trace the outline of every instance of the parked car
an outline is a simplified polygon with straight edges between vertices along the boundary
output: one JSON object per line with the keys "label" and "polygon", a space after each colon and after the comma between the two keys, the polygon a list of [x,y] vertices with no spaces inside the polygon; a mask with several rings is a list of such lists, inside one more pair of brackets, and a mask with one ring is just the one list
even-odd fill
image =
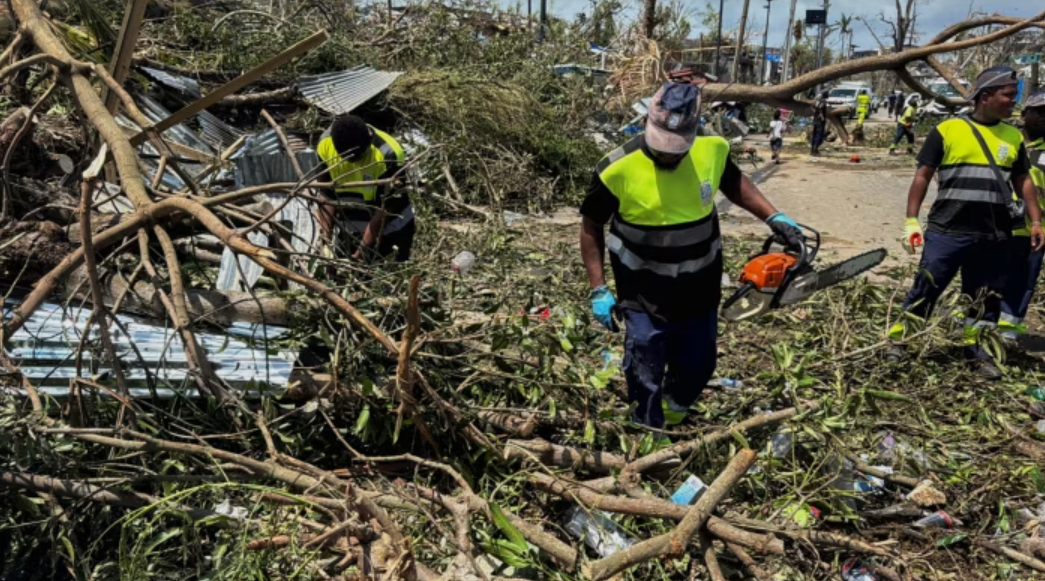
{"label": "parked car", "polygon": [[827,102],[832,108],[847,106],[852,107],[848,117],[851,119],[856,117],[857,97],[860,94],[865,93],[871,96],[873,105],[874,99],[874,95],[870,87],[865,84],[842,84],[829,91]]}
{"label": "parked car", "polygon": [[[919,110],[919,116],[944,117],[967,114],[972,112],[972,106],[954,107],[950,107],[934,101],[927,100]],[[947,98],[962,98],[959,92],[945,80],[939,79],[928,84],[928,88],[935,94]],[[967,89],[971,88],[969,83],[963,80],[958,81]]]}

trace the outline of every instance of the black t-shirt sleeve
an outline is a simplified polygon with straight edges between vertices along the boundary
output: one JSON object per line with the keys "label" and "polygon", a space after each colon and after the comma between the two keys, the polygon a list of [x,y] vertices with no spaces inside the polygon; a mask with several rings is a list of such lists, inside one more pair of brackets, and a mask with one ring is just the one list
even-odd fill
{"label": "black t-shirt sleeve", "polygon": [[742,175],[740,169],[731,158],[728,158],[720,180],[720,184],[719,188],[723,193],[732,192],[739,192]]}
{"label": "black t-shirt sleeve", "polygon": [[1026,145],[1021,143],[1016,160],[1012,168],[1012,176],[1017,177],[1029,174],[1031,167],[1029,156]]}
{"label": "black t-shirt sleeve", "polygon": [[619,209],[619,201],[606,186],[602,181],[597,173],[593,173],[587,191],[586,196],[582,203],[580,210],[581,215],[599,224],[606,224]]}
{"label": "black t-shirt sleeve", "polygon": [[918,166],[928,166],[933,168],[937,168],[941,165],[944,158],[944,143],[942,135],[936,128],[933,128],[926,137],[920,152],[917,157]]}

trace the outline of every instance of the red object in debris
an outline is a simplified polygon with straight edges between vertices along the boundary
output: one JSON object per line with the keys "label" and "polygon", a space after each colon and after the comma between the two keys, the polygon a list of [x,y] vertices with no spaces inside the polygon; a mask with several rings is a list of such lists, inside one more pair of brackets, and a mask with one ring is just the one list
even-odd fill
{"label": "red object in debris", "polygon": [[815,507],[810,505],[809,509],[814,519],[820,520],[822,515],[821,511]]}
{"label": "red object in debris", "polygon": [[859,155],[853,155],[850,159],[850,163],[860,163],[861,159]]}
{"label": "red object in debris", "polygon": [[546,307],[539,313],[539,318],[543,320],[544,320],[548,319],[551,313],[551,312],[550,308]]}

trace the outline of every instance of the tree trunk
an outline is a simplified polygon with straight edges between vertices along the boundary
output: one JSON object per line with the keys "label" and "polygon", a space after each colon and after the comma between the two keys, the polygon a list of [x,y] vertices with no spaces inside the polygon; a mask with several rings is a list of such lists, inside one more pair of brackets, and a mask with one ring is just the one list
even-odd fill
{"label": "tree trunk", "polygon": [[742,15],[738,35],[735,51],[734,60],[732,69],[731,80],[734,83],[738,82],[738,68],[746,30],[750,0],[744,0]]}
{"label": "tree trunk", "polygon": [[656,24],[656,0],[644,0],[644,22],[643,26],[645,35],[647,39],[653,39],[654,31]]}

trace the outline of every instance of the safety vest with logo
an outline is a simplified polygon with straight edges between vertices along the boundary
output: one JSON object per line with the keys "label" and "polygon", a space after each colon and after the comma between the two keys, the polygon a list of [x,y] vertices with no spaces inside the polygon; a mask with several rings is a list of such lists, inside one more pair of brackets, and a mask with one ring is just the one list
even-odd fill
{"label": "safety vest with logo", "polygon": [[331,180],[336,184],[335,193],[339,202],[359,202],[358,206],[339,208],[341,226],[353,233],[363,233],[372,216],[374,208],[383,207],[388,214],[383,231],[387,234],[400,230],[414,219],[414,212],[408,196],[403,192],[388,199],[381,199],[380,190],[389,191],[388,187],[349,185],[336,185],[373,181],[391,176],[405,160],[405,154],[399,143],[386,133],[372,127],[373,141],[364,156],[357,160],[343,159],[334,145],[333,138],[325,134],[317,148],[317,154],[327,167]]}
{"label": "safety vest with logo", "polygon": [[641,310],[668,320],[684,319],[717,308],[721,294],[722,257],[720,232],[714,199],[729,157],[729,144],[720,137],[698,137],[686,157],[673,169],[659,168],[643,149],[641,135],[613,151],[602,160],[597,169],[601,181],[619,202],[617,213],[613,216],[607,241],[621,306]]}
{"label": "safety vest with logo", "polygon": [[[1026,145],[1027,147],[1031,165],[1030,175],[1037,189],[1039,206],[1045,213],[1045,139],[1040,138]],[[1013,234],[1017,236],[1030,236],[1030,217],[1027,215],[1025,227],[1013,230]]]}

